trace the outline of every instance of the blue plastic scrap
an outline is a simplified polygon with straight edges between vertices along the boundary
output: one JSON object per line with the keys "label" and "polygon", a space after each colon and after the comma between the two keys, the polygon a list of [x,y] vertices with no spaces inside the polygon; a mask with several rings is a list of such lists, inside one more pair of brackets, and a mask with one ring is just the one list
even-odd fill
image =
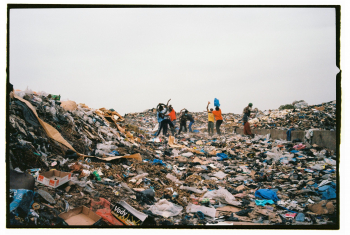
{"label": "blue plastic scrap", "polygon": [[119,156],[120,155],[118,151],[115,150],[110,153],[108,153],[115,156]]}
{"label": "blue plastic scrap", "polygon": [[264,199],[270,199],[276,202],[277,201],[279,200],[277,196],[276,192],[273,191],[268,189],[260,189],[255,192],[255,197],[261,198]]}
{"label": "blue plastic scrap", "polygon": [[226,154],[222,153],[217,153],[216,156],[221,158],[219,159],[220,161],[228,158],[228,156]]}
{"label": "blue plastic scrap", "polygon": [[267,204],[274,204],[274,201],[272,200],[255,200],[256,205],[261,206],[265,206]]}
{"label": "blue plastic scrap", "polygon": [[303,222],[304,222],[305,218],[305,215],[302,213],[298,213],[298,215],[296,217],[296,221]]}
{"label": "blue plastic scrap", "polygon": [[162,166],[166,166],[165,162],[164,164],[163,161],[158,159],[154,159],[152,165],[157,164],[159,164],[157,163],[164,165]]}
{"label": "blue plastic scrap", "polygon": [[201,220],[203,220],[205,217],[204,213],[200,211],[197,211],[196,213]]}
{"label": "blue plastic scrap", "polygon": [[13,193],[13,200],[10,204],[10,212],[12,212],[16,214],[17,216],[17,210],[20,209],[26,214],[28,214],[34,201],[34,193],[32,190],[22,189],[10,189],[10,192]]}
{"label": "blue plastic scrap", "polygon": [[336,184],[332,182],[331,184],[328,184],[318,188],[318,190],[322,196],[321,200],[335,199],[336,197]]}

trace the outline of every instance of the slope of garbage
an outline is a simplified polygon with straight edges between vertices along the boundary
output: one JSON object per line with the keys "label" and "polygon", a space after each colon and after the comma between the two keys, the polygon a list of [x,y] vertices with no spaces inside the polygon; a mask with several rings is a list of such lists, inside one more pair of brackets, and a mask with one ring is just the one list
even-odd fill
{"label": "slope of garbage", "polygon": [[[183,133],[175,136],[152,136],[158,128],[155,109],[120,116],[114,109],[91,109],[84,104],[77,104],[72,101],[58,101],[57,96],[25,90],[16,92],[10,103],[8,132],[9,136],[7,162],[10,166],[10,200],[8,204],[10,215],[8,222],[9,226],[35,227],[83,225],[94,226],[150,226],[271,225],[338,225],[336,178],[336,155],[333,151],[305,143],[270,139],[269,135],[252,137],[235,134],[233,127],[241,127],[241,115],[224,114],[223,136],[207,136],[207,113],[193,113],[196,120],[193,133]],[[301,129],[308,127],[307,123],[314,128],[335,129],[335,101],[316,106],[309,106],[294,110],[273,111],[265,113],[258,111],[256,116],[258,128],[289,128],[292,115],[299,119],[294,123]],[[276,126],[271,125],[271,119]]]}

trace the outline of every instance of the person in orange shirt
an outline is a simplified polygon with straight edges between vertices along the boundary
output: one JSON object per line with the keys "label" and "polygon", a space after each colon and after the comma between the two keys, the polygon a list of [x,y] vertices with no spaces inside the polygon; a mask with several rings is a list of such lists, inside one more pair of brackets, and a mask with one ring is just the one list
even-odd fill
{"label": "person in orange shirt", "polygon": [[214,131],[214,114],[212,113],[213,109],[214,108],[209,109],[211,110],[209,111],[208,107],[210,103],[208,100],[207,110],[208,114],[208,133],[211,137],[213,135]]}
{"label": "person in orange shirt", "polygon": [[221,114],[221,110],[217,105],[215,108],[215,111],[212,111],[213,114],[215,118],[216,122],[216,130],[218,135],[221,135],[220,129],[220,125],[221,125],[223,121],[222,112]]}
{"label": "person in orange shirt", "polygon": [[176,123],[176,113],[171,104],[169,107],[169,111],[170,111],[168,115],[169,115],[170,119],[170,120],[174,125],[175,127]]}

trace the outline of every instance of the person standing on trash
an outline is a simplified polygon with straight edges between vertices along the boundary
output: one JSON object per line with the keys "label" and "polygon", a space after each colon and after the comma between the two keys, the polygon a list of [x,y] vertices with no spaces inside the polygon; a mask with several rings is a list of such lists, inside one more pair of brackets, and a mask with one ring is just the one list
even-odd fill
{"label": "person standing on trash", "polygon": [[216,130],[218,135],[221,135],[220,128],[221,125],[223,121],[222,112],[221,114],[221,109],[217,106],[216,106],[214,111],[212,111],[213,116],[214,115],[216,122]]}
{"label": "person standing on trash", "polygon": [[214,133],[214,114],[211,112],[213,112],[213,108],[209,109],[211,110],[209,111],[208,107],[210,103],[208,100],[208,104],[206,108],[208,113],[208,133],[211,137]]}
{"label": "person standing on trash", "polygon": [[171,104],[169,107],[169,111],[170,111],[168,115],[169,115],[170,119],[170,121],[174,124],[172,125],[176,126],[176,113]]}
{"label": "person standing on trash", "polygon": [[182,111],[186,110],[185,108],[181,110],[180,113],[179,117],[180,123],[180,127],[178,133],[179,134],[180,134],[182,129],[184,128],[184,131],[187,132],[186,124],[187,120],[187,113]]}
{"label": "person standing on trash", "polygon": [[193,132],[191,126],[192,128],[193,122],[194,124],[194,119],[192,115],[187,111],[189,110],[185,110],[186,115],[187,113],[187,118],[190,122],[188,128],[189,126],[189,132],[193,133],[191,132]]}
{"label": "person standing on trash", "polygon": [[[161,104],[160,102],[157,106],[156,111],[157,109],[157,115],[158,126],[158,130],[153,134],[155,137],[160,130],[161,126],[161,121],[163,120],[162,118],[158,118],[159,117],[158,114],[159,109],[161,105]],[[171,99],[169,99],[166,106],[167,106],[169,102]],[[162,105],[164,105],[163,103]]]}
{"label": "person standing on trash", "polygon": [[[171,99],[169,99],[166,106],[168,107],[168,110],[165,115],[165,119],[170,119],[170,120],[173,124],[175,129],[176,121],[176,115],[175,111],[172,106],[173,105],[168,106],[169,103]],[[170,124],[168,124],[170,128],[171,128]]]}
{"label": "person standing on trash", "polygon": [[167,113],[167,105],[160,103],[159,103],[157,107],[158,112],[157,113],[157,117],[159,124],[160,122],[160,127],[156,134],[157,137],[160,133],[163,128],[163,135],[166,136],[167,134],[167,125],[169,125],[171,129],[173,135],[174,135],[174,131],[175,129],[173,123],[171,123],[170,119],[166,119],[165,116],[166,111]]}
{"label": "person standing on trash", "polygon": [[244,108],[243,113],[243,121],[244,129],[243,131],[245,135],[249,135],[253,137],[254,136],[251,131],[249,122],[248,121],[249,116],[250,118],[251,109],[253,105],[252,103],[249,103],[247,107]]}

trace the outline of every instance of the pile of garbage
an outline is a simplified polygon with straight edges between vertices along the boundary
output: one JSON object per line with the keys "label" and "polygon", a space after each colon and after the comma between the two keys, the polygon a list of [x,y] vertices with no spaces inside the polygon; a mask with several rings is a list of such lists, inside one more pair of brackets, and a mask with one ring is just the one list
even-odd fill
{"label": "pile of garbage", "polygon": [[[9,225],[22,227],[71,226],[79,225],[88,226],[170,226],[253,225],[331,225],[338,224],[336,174],[336,153],[330,150],[316,145],[308,146],[301,142],[295,143],[284,140],[273,140],[266,136],[257,135],[254,137],[237,135],[226,126],[222,126],[223,136],[208,136],[202,126],[206,124],[206,119],[197,118],[194,127],[194,133],[183,133],[175,136],[152,135],[159,129],[154,109],[122,116],[112,109],[90,109],[84,104],[77,104],[72,101],[59,101],[57,97],[43,92],[37,93],[27,89],[26,91],[16,91],[10,101],[8,131],[9,135],[8,154],[8,164],[10,164],[10,180]],[[227,121],[234,114],[223,114]]]}
{"label": "pile of garbage", "polygon": [[[253,117],[248,120],[252,129],[272,129],[287,130],[292,127],[296,130],[308,130],[312,129],[323,130],[327,130],[336,131],[336,101],[327,102],[317,105],[309,105],[303,101],[293,101],[294,109],[273,109],[262,111],[257,108],[253,109],[251,116]],[[125,115],[128,120],[128,123],[137,126],[142,130],[148,133],[153,133],[158,129],[158,125],[156,117],[156,109],[149,109],[139,113],[130,113]],[[221,127],[228,133],[233,131],[237,128],[243,129],[243,114],[224,113],[222,114],[224,121]],[[206,111],[203,112],[191,112],[196,120],[194,124],[197,132],[207,132],[207,125],[208,115]]]}

